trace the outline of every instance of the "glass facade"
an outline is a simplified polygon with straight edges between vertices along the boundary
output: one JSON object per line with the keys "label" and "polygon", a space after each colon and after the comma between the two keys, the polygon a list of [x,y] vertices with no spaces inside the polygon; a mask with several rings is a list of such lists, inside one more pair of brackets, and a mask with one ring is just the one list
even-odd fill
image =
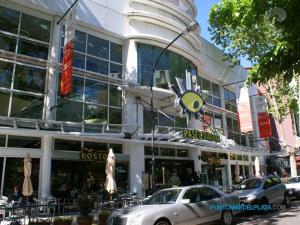
{"label": "glass facade", "polygon": [[206,79],[202,77],[198,77],[198,83],[201,89],[201,94],[204,100],[207,104],[213,105],[221,108],[221,101],[220,88],[219,84],[217,84]]}
{"label": "glass facade", "polygon": [[229,90],[225,88],[224,89],[224,95],[225,109],[235,113],[237,113],[236,96],[234,92]]}
{"label": "glass facade", "polygon": [[[144,121],[143,119],[144,127],[144,133],[150,133],[152,129],[152,118],[154,118],[154,125],[157,126],[166,127],[185,128],[187,127],[187,119],[183,117],[184,118],[182,118],[178,116],[170,115],[166,115],[159,112],[153,112],[151,117],[151,111],[144,108],[143,115]],[[162,130],[164,129],[162,128],[161,128]]]}
{"label": "glass facade", "polygon": [[[1,104],[0,115],[3,116],[29,118],[42,119],[43,113],[44,96],[46,80],[46,68],[39,65],[25,63],[20,61],[0,60],[0,102]],[[24,55],[39,59],[47,60],[48,56],[50,39],[51,23],[52,22],[0,6],[0,49],[6,51]],[[34,60],[30,62],[34,63]]]}
{"label": "glass facade", "polygon": [[72,92],[67,99],[60,98],[59,95],[57,100],[56,115],[56,120],[61,121],[81,122],[90,123],[113,124],[122,124],[122,91],[121,87],[111,84],[90,79],[74,76],[73,79],[73,87]]}
{"label": "glass facade", "polygon": [[172,85],[176,83],[175,77],[181,78],[185,81],[185,71],[191,72],[191,74],[197,75],[196,67],[190,61],[183,57],[177,54],[170,51],[166,51],[158,62],[157,69],[154,75],[152,73],[155,62],[159,55],[163,49],[158,47],[144,44],[138,44],[138,73],[139,81],[142,86],[151,86],[152,76],[153,75],[154,82],[154,86],[166,89],[169,89],[167,84],[168,80]]}
{"label": "glass facade", "polygon": [[[122,79],[122,75],[123,65],[122,67],[123,59],[123,49],[122,45],[117,44],[94,36],[80,31],[76,30],[75,35],[74,49],[75,51],[73,65],[74,67],[96,73],[101,75],[108,76],[113,76],[111,77]],[[62,35],[61,44],[61,62],[62,60],[62,56],[64,40],[64,29],[63,27],[61,37]]]}

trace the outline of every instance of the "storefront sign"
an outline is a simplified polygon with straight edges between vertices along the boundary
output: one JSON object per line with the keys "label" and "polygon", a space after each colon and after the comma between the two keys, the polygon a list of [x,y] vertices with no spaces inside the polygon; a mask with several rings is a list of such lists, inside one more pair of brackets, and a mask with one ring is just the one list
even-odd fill
{"label": "storefront sign", "polygon": [[98,152],[95,150],[91,148],[90,149],[86,148],[82,148],[84,149],[81,149],[80,155],[80,159],[85,160],[102,161],[106,161],[107,157],[107,153],[102,151]]}
{"label": "storefront sign", "polygon": [[213,134],[206,131],[200,131],[196,130],[184,129],[183,132],[183,138],[189,139],[204,140],[211,141],[220,142],[220,136],[218,135]]}

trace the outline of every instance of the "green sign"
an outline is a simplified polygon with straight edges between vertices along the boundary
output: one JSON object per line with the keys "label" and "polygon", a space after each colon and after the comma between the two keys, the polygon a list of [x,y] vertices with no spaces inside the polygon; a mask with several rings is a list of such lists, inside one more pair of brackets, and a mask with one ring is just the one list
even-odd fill
{"label": "green sign", "polygon": [[86,148],[82,148],[84,149],[81,149],[80,154],[80,159],[85,160],[102,161],[106,161],[107,157],[107,153],[102,151],[103,152],[98,152],[95,150],[91,148],[90,149]]}
{"label": "green sign", "polygon": [[206,131],[192,130],[188,129],[184,129],[183,132],[183,138],[187,139],[204,140],[218,142],[220,142],[220,136],[215,134],[210,133]]}

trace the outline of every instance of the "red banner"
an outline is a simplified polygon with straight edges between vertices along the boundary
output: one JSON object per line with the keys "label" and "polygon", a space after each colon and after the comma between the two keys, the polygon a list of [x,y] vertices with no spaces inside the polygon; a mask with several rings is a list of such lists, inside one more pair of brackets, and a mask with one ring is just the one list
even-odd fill
{"label": "red banner", "polygon": [[62,71],[62,75],[60,83],[60,90],[61,96],[65,96],[69,94],[72,90],[72,73],[73,55],[73,40],[71,40],[64,46],[63,55]]}
{"label": "red banner", "polygon": [[272,136],[272,132],[271,127],[269,116],[267,112],[259,112],[258,115],[258,123],[260,135],[260,138],[268,138]]}

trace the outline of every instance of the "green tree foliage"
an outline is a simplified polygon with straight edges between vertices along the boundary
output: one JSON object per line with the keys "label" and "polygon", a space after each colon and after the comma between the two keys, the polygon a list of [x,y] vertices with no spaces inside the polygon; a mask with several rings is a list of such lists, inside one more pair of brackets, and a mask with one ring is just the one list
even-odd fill
{"label": "green tree foliage", "polygon": [[[237,64],[241,57],[245,57],[254,65],[248,77],[248,83],[254,83],[265,84],[269,90],[270,86],[276,87],[273,92],[276,96],[270,97],[277,100],[277,106],[273,105],[274,101],[269,102],[273,112],[277,109],[278,119],[284,118],[287,113],[282,107],[291,106],[295,111],[298,107],[295,103],[297,100],[293,88],[288,84],[294,79],[298,79],[300,66],[300,0],[222,0],[219,4],[214,5],[211,10],[209,20],[212,39],[216,44],[224,49],[226,58]],[[285,100],[279,100],[281,96],[285,96]]]}

